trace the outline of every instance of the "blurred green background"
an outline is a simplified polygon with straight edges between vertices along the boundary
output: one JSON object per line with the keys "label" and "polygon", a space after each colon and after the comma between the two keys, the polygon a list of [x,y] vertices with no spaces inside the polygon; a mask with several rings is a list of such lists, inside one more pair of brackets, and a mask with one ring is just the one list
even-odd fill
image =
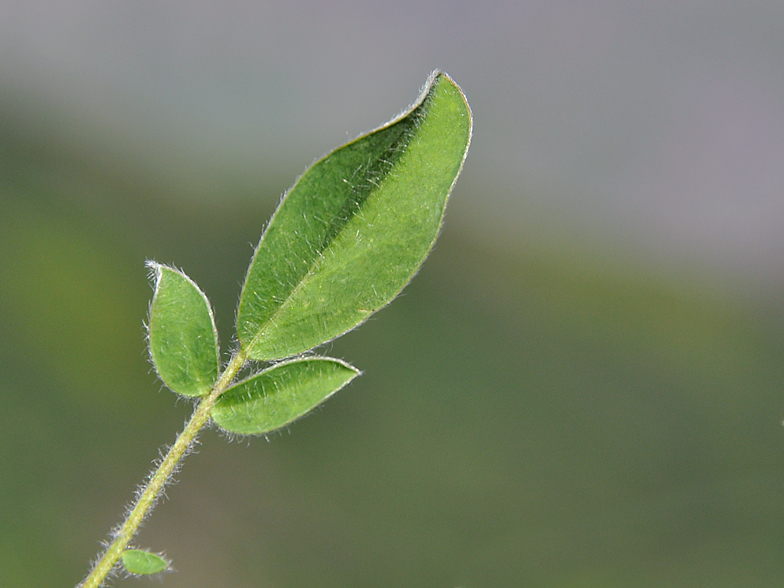
{"label": "blurred green background", "polygon": [[146,258],[182,267],[214,304],[224,352],[230,349],[237,298],[250,254],[281,194],[314,158],[402,109],[434,66],[444,67],[463,86],[474,109],[476,136],[437,246],[417,278],[392,305],[324,350],[363,369],[364,375],[310,416],[268,439],[232,442],[209,430],[137,538],[140,546],[168,554],[177,572],[163,577],[163,587],[548,587],[575,588],[780,586],[784,577],[784,325],[781,250],[781,127],[782,54],[780,7],[761,3],[735,10],[732,4],[677,3],[577,6],[573,3],[275,4],[119,3],[112,8],[76,1],[9,3],[0,9],[4,53],[0,65],[0,580],[2,586],[75,586],[164,444],[172,442],[191,409],[157,382],[146,357],[143,324],[152,292],[143,265]]}

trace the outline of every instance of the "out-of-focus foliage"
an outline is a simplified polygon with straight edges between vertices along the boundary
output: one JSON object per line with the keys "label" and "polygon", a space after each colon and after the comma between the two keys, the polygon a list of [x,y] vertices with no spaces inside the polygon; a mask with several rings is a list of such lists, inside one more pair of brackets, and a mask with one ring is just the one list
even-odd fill
{"label": "out-of-focus foliage", "polygon": [[[635,267],[611,267],[581,250],[504,249],[481,246],[451,231],[447,228],[424,270],[394,305],[329,348],[329,355],[349,358],[366,374],[320,411],[267,442],[225,444],[212,432],[203,435],[199,454],[186,459],[180,480],[138,539],[153,550],[164,545],[180,571],[165,576],[165,586],[502,586],[563,587],[778,586],[784,574],[784,445],[781,431],[784,333],[778,315],[687,282],[652,277]],[[245,185],[226,186],[222,198],[195,200],[133,166],[97,164],[55,137],[32,139],[4,124],[0,142],[0,431],[0,578],[8,586],[74,586],[104,531],[117,521],[118,507],[147,472],[159,444],[170,443],[190,408],[184,401],[174,412],[146,362],[143,323],[151,295],[143,264],[146,257],[180,266],[202,287],[216,308],[221,341],[229,341],[241,280],[259,230],[286,185],[259,185],[252,200]],[[194,504],[211,506],[196,520]]]}

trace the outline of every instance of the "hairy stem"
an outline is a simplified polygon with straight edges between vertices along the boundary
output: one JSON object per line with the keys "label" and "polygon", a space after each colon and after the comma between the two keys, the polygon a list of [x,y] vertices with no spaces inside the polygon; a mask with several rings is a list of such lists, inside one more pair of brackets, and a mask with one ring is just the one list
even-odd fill
{"label": "hairy stem", "polygon": [[178,464],[195,440],[199,432],[208,421],[212,407],[217,399],[227,388],[248,358],[241,348],[234,356],[209,394],[201,400],[187,424],[167,453],[158,467],[151,474],[149,480],[110,545],[95,565],[88,576],[77,588],[99,588],[117,563],[138,529],[149,510],[166,484]]}

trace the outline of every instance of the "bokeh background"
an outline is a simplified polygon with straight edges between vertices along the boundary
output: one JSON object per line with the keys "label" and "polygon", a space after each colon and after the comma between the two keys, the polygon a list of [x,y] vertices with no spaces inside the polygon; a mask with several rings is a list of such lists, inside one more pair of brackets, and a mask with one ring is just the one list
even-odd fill
{"label": "bokeh background", "polygon": [[[442,67],[464,88],[476,118],[474,140],[437,248],[405,294],[361,328],[324,349],[362,368],[366,374],[312,415],[270,438],[230,443],[210,430],[138,537],[138,545],[168,554],[177,571],[163,577],[163,587],[551,587],[568,588],[781,586],[784,569],[784,137],[784,3],[772,1],[445,1],[171,1],[5,0],[0,5],[0,583],[4,586],[75,586],[163,444],[171,443],[192,408],[159,385],[145,356],[143,323],[151,294],[143,263],[148,258],[182,267],[214,302],[224,352],[231,347],[235,304],[253,246],[282,193],[314,158],[391,118],[415,99],[430,70]],[[117,585],[146,585],[150,580],[120,580]]]}

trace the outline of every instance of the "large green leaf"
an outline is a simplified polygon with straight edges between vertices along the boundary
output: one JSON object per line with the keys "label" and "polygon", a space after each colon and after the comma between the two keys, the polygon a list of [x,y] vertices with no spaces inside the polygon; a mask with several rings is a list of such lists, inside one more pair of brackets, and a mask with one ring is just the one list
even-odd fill
{"label": "large green leaf", "polygon": [[434,71],[416,104],[394,121],[332,152],[309,168],[286,195],[264,233],[247,274],[239,306],[237,330],[243,348],[250,358],[260,360],[279,359],[301,353],[344,333],[390,302],[416,273],[438,236],[449,193],[462,167],[471,135],[471,113],[461,90],[446,74]]}
{"label": "large green leaf", "polygon": [[182,395],[194,397],[205,395],[211,390],[217,379],[219,370],[219,357],[217,335],[212,312],[207,298],[189,278],[179,271],[153,262],[147,262],[155,276],[155,292],[150,310],[149,325],[149,343],[150,353],[159,376],[170,389]]}
{"label": "large green leaf", "polygon": [[129,573],[139,575],[147,575],[159,573],[169,568],[169,562],[164,558],[159,555],[151,553],[147,551],[135,549],[128,549],[122,553],[121,557],[123,566]]}
{"label": "large green leaf", "polygon": [[247,379],[226,390],[218,399],[212,410],[212,418],[219,426],[232,433],[245,434],[261,434],[273,431],[292,422],[306,413],[343,387],[360,373],[355,368],[339,360],[327,358],[306,358],[279,364]]}

